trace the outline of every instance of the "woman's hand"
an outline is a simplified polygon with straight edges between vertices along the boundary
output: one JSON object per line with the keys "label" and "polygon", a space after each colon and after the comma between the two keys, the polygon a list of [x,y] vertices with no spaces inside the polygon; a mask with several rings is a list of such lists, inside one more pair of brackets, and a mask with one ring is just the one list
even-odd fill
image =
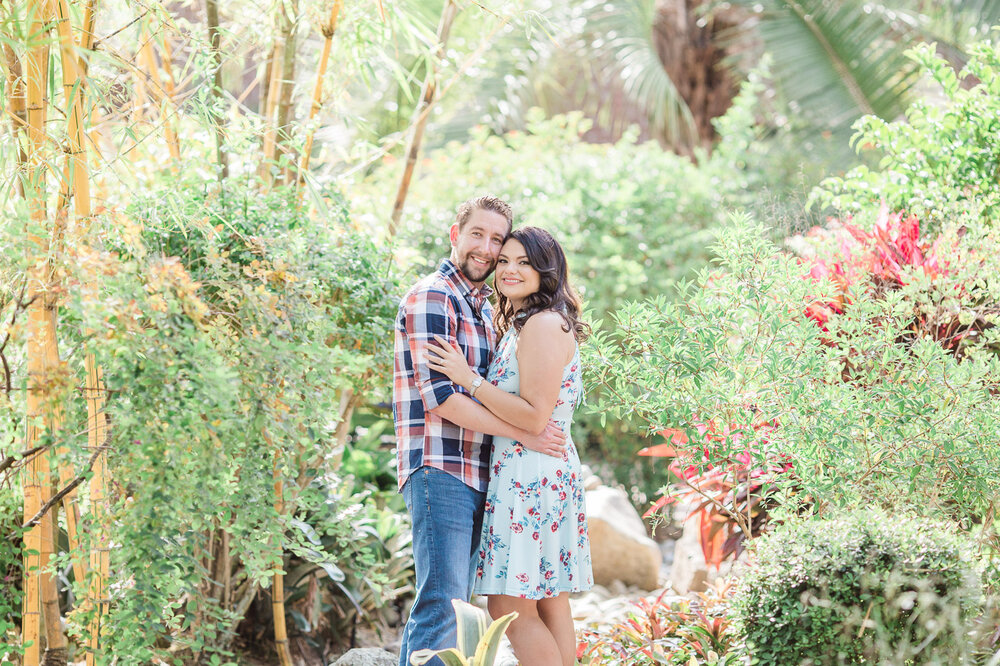
{"label": "woman's hand", "polygon": [[469,366],[464,352],[439,335],[435,335],[435,342],[429,343],[426,349],[426,357],[427,363],[430,368],[447,376],[455,383],[468,390],[473,382],[479,375]]}

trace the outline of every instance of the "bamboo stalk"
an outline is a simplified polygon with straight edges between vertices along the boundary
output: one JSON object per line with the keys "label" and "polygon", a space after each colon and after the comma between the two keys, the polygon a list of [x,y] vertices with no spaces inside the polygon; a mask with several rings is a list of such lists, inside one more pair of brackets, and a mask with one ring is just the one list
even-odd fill
{"label": "bamboo stalk", "polygon": [[223,105],[223,89],[221,43],[221,34],[219,26],[218,0],[204,0],[207,30],[210,43],[214,69],[212,91],[212,97],[217,107],[211,111],[212,122],[215,132],[217,161],[221,169],[220,176],[221,180],[227,180],[229,171],[228,157],[224,149],[225,134],[223,126],[224,118],[217,108]]}
{"label": "bamboo stalk", "polygon": [[[292,666],[285,617],[284,591],[283,580],[284,574],[279,571],[273,575],[272,590],[272,608],[275,638],[275,644],[280,666]],[[280,517],[284,512],[283,490],[283,483],[280,475],[279,456],[277,449],[275,449],[274,475],[275,507],[276,512]],[[280,535],[278,543],[279,568],[283,566],[283,547]]]}
{"label": "bamboo stalk", "polygon": [[[23,175],[31,219],[38,229],[46,224],[46,161],[42,151],[46,142],[45,123],[47,110],[46,87],[49,68],[49,46],[46,38],[45,17],[45,0],[28,0],[26,7],[33,42],[29,46],[25,64],[27,127],[27,170]],[[47,298],[46,293],[47,269],[39,264],[38,257],[46,257],[47,239],[33,235],[30,239],[37,256],[29,256],[27,326],[27,368],[28,374],[26,448],[37,446],[44,436],[44,403],[43,386],[46,369]],[[25,540],[22,628],[23,666],[38,666],[40,662],[42,586],[41,565],[45,558],[43,553],[51,539],[51,522],[44,521],[28,530]],[[46,453],[33,455],[25,469],[23,506],[26,521],[40,510],[51,487],[48,457]],[[47,531],[50,539],[43,538]]]}
{"label": "bamboo stalk", "polygon": [[[106,591],[109,572],[109,554],[106,500],[106,480],[107,476],[106,453],[101,450],[95,461],[90,482],[90,497],[91,527],[94,531],[93,544],[90,553],[90,564],[91,574],[87,604],[91,616],[88,624],[86,662],[87,666],[95,666],[100,644],[101,619],[107,612]],[[104,388],[100,369],[93,354],[88,354],[85,361],[87,380],[86,388],[88,415],[88,445],[92,455],[104,447],[107,425],[104,409]]]}
{"label": "bamboo stalk", "polygon": [[335,443],[332,466],[335,470],[339,468],[342,460],[347,438],[350,431],[350,423],[355,409],[360,402],[361,397],[349,388],[344,390],[341,396],[340,407],[340,420],[337,425],[335,432]]}
{"label": "bamboo stalk", "polygon": [[259,80],[256,84],[261,86],[260,96],[258,100],[258,113],[262,119],[268,118],[269,87],[272,75],[272,67],[275,57],[276,41],[271,47],[263,66],[263,77],[261,80],[258,66],[258,76]]}
{"label": "bamboo stalk", "polygon": [[58,523],[58,503],[42,517],[39,526],[42,536],[40,564],[40,587],[46,643],[43,659],[44,666],[65,666],[68,654],[68,642],[62,629],[58,590],[55,577],[51,571],[51,560],[56,550]]}
{"label": "bamboo stalk", "polygon": [[[11,121],[12,129],[17,147],[17,163],[19,172],[23,172],[27,165],[27,156],[25,152],[24,143],[18,138],[27,134],[27,115],[24,79],[20,60],[11,45],[7,42],[3,43],[4,61],[8,94],[7,113]],[[18,178],[16,182],[18,196],[24,198],[25,192],[22,180]]]}
{"label": "bamboo stalk", "polygon": [[[433,104],[437,83],[437,64],[431,63],[424,83],[421,101],[415,112],[416,119],[407,151],[407,158],[391,216],[388,233],[390,241],[395,237],[416,163],[429,114],[424,111]],[[438,26],[437,37],[438,48],[436,56],[438,61],[443,60],[445,46],[448,40],[452,24],[458,12],[458,6],[454,0],[447,0]]]}
{"label": "bamboo stalk", "polygon": [[[85,6],[84,15],[81,30],[81,41],[80,45],[83,52],[92,50],[95,42],[94,30],[95,22],[95,0],[87,0]],[[89,61],[83,58],[81,52],[80,68],[81,74],[85,76],[87,73],[89,65]]]}
{"label": "bamboo stalk", "polygon": [[271,52],[271,59],[268,65],[269,72],[264,120],[264,132],[262,150],[263,155],[260,167],[260,174],[265,184],[270,185],[272,181],[271,168],[275,157],[276,137],[276,120],[275,116],[281,83],[281,68],[277,64],[283,61],[285,46],[284,36],[280,33]]}
{"label": "bamboo stalk", "polygon": [[[160,69],[154,52],[152,38],[144,27],[141,38],[140,61],[158,89],[164,92],[163,101],[169,101],[172,105],[174,101],[172,75],[168,76],[166,84],[160,74]],[[171,170],[176,175],[181,158],[179,139],[171,117],[163,117],[164,136],[172,159]],[[170,69],[170,63],[164,58],[164,67]]]}
{"label": "bamboo stalk", "polygon": [[62,70],[63,88],[66,101],[66,113],[68,120],[69,153],[67,157],[67,165],[72,177],[64,184],[73,191],[74,203],[78,224],[90,216],[91,206],[88,168],[84,143],[85,136],[84,131],[85,124],[83,102],[83,80],[76,44],[72,34],[68,5],[66,0],[52,0],[55,5]]}
{"label": "bamboo stalk", "polygon": [[135,71],[135,84],[133,90],[132,110],[130,119],[133,123],[138,124],[143,122],[145,118],[145,110],[148,103],[147,89],[145,78],[140,71]]}
{"label": "bamboo stalk", "polygon": [[[55,505],[52,511],[46,513],[40,522],[41,542],[39,584],[46,640],[46,647],[43,658],[45,664],[66,664],[68,644],[61,625],[58,591],[55,579],[50,569],[50,562],[56,550],[57,510]],[[77,177],[78,171],[75,146],[82,123],[82,104],[80,100],[76,69],[77,63],[68,21],[68,12],[61,12],[57,0],[50,0],[43,5],[46,23],[44,37],[48,39],[49,20],[54,18],[60,47],[64,86],[67,99],[67,113],[70,134],[70,152],[67,158],[67,181]],[[43,306],[45,332],[40,351],[44,356],[42,362],[46,372],[60,366],[57,342],[57,300],[47,293],[41,300]],[[42,395],[47,434],[60,442],[64,409],[51,397]],[[47,244],[49,257],[59,254],[66,227],[67,212],[62,208],[57,211]],[[77,540],[75,514],[66,516],[72,539]],[[63,464],[56,464],[60,475],[71,481],[75,474]],[[46,284],[52,280],[53,266],[49,265],[42,277]],[[51,497],[51,479],[43,489],[43,501]],[[57,460],[61,459],[67,450],[59,443]],[[36,196],[45,197],[45,188],[40,187],[35,191]],[[66,56],[63,38],[69,39],[68,56]],[[77,562],[78,570],[83,574],[82,563]],[[70,90],[65,89],[66,81],[70,81]],[[89,190],[85,202],[89,209]],[[88,178],[84,164],[84,182]],[[51,465],[47,476],[51,477]]]}
{"label": "bamboo stalk", "polygon": [[[173,56],[169,33],[162,34],[162,66],[167,79],[164,82],[166,94],[174,105],[174,109],[177,110],[177,89],[178,85],[173,70]],[[180,151],[179,138],[176,149],[179,156]]]}
{"label": "bamboo stalk", "polygon": [[[87,226],[91,212],[90,185],[85,143],[85,121],[83,103],[83,82],[76,42],[73,36],[67,0],[53,0],[55,5],[64,95],[66,102],[67,129],[69,148],[63,186],[67,189],[61,198],[60,209],[67,204],[71,190],[77,226]],[[72,492],[64,499],[68,537],[73,560],[74,577],[81,585],[86,578],[86,565],[82,555],[77,531],[79,519],[76,493]],[[50,367],[58,366],[60,362],[56,341],[56,321],[54,310],[50,313],[49,322],[50,333],[46,353]],[[57,447],[58,466],[61,484],[65,486],[73,481],[75,475],[71,465],[65,460],[67,451],[63,444]],[[62,427],[61,410],[51,428],[54,433]]]}
{"label": "bamboo stalk", "polygon": [[302,191],[301,186],[304,182],[305,175],[308,171],[315,131],[314,120],[322,106],[322,97],[323,83],[326,73],[333,40],[342,6],[342,0],[334,0],[329,21],[321,28],[324,39],[323,49],[319,60],[311,105],[307,122],[309,126],[298,170],[297,184],[299,201],[301,202]]}
{"label": "bamboo stalk", "polygon": [[[285,33],[285,48],[283,52],[280,90],[277,107],[276,134],[276,155],[284,155],[289,157],[285,165],[295,165],[291,143],[291,124],[295,85],[298,0],[287,0],[280,5],[279,10]],[[282,173],[282,183],[286,184],[291,181],[292,175],[290,169],[286,166]]]}

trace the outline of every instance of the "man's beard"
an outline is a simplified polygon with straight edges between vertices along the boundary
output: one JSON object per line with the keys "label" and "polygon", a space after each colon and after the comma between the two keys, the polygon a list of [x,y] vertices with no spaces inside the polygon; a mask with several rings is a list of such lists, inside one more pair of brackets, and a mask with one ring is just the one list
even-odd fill
{"label": "man's beard", "polygon": [[481,266],[473,262],[472,256],[468,256],[460,263],[459,267],[463,274],[472,282],[484,282],[493,272],[495,268],[495,263],[488,266]]}

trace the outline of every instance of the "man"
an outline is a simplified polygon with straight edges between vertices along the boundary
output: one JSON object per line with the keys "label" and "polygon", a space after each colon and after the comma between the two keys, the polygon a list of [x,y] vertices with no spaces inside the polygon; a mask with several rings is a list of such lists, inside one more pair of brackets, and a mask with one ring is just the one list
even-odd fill
{"label": "man", "polygon": [[500,420],[442,374],[427,368],[425,347],[437,334],[461,346],[471,366],[484,378],[496,343],[489,287],[483,283],[493,272],[503,242],[512,225],[510,205],[490,195],[463,202],[450,229],[451,253],[435,273],[417,282],[401,301],[395,328],[394,393],[394,419],[396,431],[398,482],[412,520],[417,594],[402,636],[400,666],[408,666],[411,653],[422,648],[437,649],[456,646],[456,629],[451,599],[468,600],[471,594],[473,554],[478,546],[489,473],[492,435],[509,437],[536,451],[561,456],[566,439],[561,430],[552,424],[538,436]]}

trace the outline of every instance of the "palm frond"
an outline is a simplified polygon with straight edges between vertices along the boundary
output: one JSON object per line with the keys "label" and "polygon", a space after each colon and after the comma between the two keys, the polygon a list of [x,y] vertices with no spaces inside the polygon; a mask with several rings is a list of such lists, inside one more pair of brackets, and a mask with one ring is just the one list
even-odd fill
{"label": "palm frond", "polygon": [[905,55],[906,49],[913,45],[916,26],[910,17],[861,0],[843,0],[836,2],[812,0],[736,0],[734,4],[761,9],[756,33],[773,57],[773,73],[778,84],[792,109],[817,130],[842,135],[847,134],[855,119],[865,114],[874,114],[886,119],[898,117],[909,102],[912,89],[919,79],[919,66]]}
{"label": "palm frond", "polygon": [[654,46],[655,0],[590,0],[582,4],[582,13],[586,20],[583,45],[597,66],[602,67],[603,77],[613,77],[619,79],[623,90],[630,100],[642,110],[656,133],[669,144],[691,144],[697,137],[697,131],[690,110],[663,66]]}

